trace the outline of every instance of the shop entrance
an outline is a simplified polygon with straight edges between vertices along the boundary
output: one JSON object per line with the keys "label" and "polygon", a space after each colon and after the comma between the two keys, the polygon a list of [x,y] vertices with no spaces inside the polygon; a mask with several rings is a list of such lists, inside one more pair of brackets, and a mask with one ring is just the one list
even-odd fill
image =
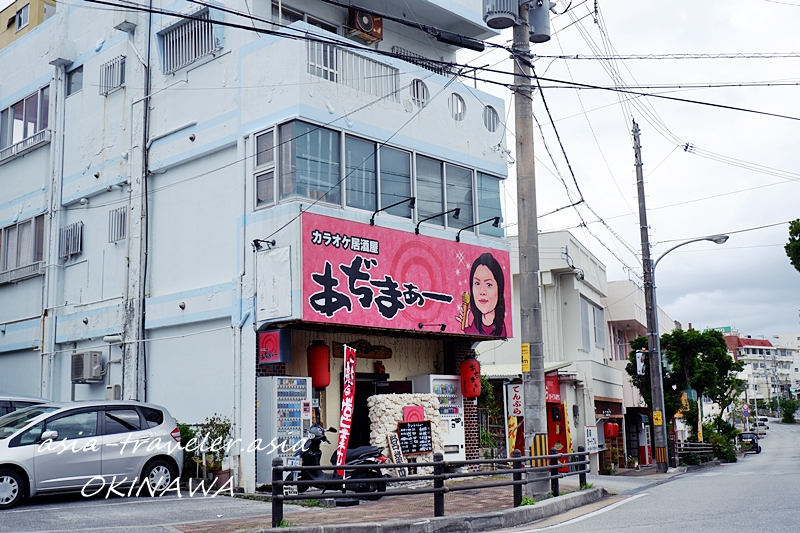
{"label": "shop entrance", "polygon": [[[389,381],[390,374],[364,373],[356,373],[356,386],[355,391],[353,420],[348,448],[370,445],[370,430],[369,409],[366,403],[369,397],[378,394],[391,394],[412,393],[412,381]],[[343,374],[340,372],[340,383],[343,383]]]}

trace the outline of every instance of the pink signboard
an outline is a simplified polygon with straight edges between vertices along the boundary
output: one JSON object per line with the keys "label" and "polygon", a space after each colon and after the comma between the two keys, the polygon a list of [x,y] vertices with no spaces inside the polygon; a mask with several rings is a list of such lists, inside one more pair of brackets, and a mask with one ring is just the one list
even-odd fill
{"label": "pink signboard", "polygon": [[512,336],[511,279],[509,252],[442,239],[308,213],[302,214],[303,321],[423,331],[430,331],[506,338]]}

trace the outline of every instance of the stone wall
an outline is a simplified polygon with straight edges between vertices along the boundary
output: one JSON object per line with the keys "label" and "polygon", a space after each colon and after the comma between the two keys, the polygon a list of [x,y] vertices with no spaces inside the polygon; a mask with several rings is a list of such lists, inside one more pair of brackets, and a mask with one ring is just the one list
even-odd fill
{"label": "stone wall", "polygon": [[[372,396],[368,399],[369,415],[371,426],[370,444],[388,449],[388,445],[386,435],[390,433],[397,433],[398,423],[403,421],[403,407],[412,405],[421,406],[425,409],[425,419],[431,421],[433,446],[434,452],[443,452],[443,442],[440,429],[439,402],[438,397],[434,394],[389,394]],[[418,462],[428,462],[433,461],[433,453],[413,455],[413,458]]]}

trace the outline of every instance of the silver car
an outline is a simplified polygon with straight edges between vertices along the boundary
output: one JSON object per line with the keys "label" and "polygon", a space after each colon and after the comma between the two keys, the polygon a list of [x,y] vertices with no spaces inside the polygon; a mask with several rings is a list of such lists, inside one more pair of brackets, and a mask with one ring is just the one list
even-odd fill
{"label": "silver car", "polygon": [[180,434],[176,424],[166,409],[160,406],[132,401],[91,401],[87,402],[51,403],[31,406],[0,417],[0,510],[12,507],[27,497],[58,492],[83,491],[85,495],[107,490],[110,485],[124,487],[136,486],[129,492],[146,494],[161,493],[180,477],[183,463],[183,452],[179,445]]}
{"label": "silver car", "polygon": [[33,405],[49,403],[47,399],[16,395],[0,394],[0,416],[4,415],[19,409]]}

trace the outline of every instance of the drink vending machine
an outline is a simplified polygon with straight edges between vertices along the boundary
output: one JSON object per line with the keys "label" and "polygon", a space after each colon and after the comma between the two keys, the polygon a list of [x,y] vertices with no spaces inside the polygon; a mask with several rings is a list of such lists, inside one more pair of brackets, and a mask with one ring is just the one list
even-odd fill
{"label": "drink vending machine", "polygon": [[409,378],[413,385],[413,393],[432,393],[438,396],[440,404],[440,430],[443,440],[445,460],[465,460],[465,435],[463,401],[460,386],[460,377],[452,375],[423,375]]}
{"label": "drink vending machine", "polygon": [[283,452],[279,449],[271,454],[266,453],[272,450],[270,443],[275,442],[278,446],[284,442],[286,450],[306,436],[312,422],[312,382],[310,377],[288,377],[271,376],[257,378],[257,420],[256,437],[261,440],[261,448],[266,450],[257,452],[257,472],[256,481],[259,485],[272,483],[272,461],[276,455],[284,459],[284,465],[294,458],[294,452]]}

